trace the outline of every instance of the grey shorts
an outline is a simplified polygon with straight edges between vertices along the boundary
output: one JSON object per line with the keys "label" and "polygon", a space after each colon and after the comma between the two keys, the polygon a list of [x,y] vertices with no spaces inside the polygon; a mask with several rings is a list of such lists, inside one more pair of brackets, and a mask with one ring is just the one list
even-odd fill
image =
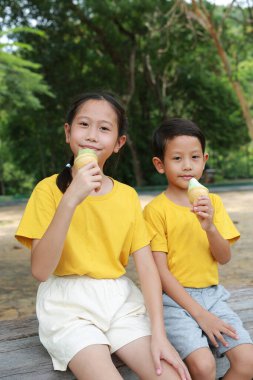
{"label": "grey shorts", "polygon": [[166,331],[169,340],[179,353],[182,359],[185,359],[189,354],[198,349],[208,347],[213,351],[216,351],[217,357],[221,356],[227,351],[241,344],[253,344],[249,334],[244,328],[242,322],[239,317],[230,307],[226,301],[230,298],[230,293],[221,285],[198,289],[194,288],[185,288],[186,291],[204,308],[235,328],[240,339],[235,340],[226,335],[225,338],[229,345],[228,347],[223,346],[221,342],[217,341],[219,345],[216,349],[196,322],[187,311],[182,308],[169,297],[165,294],[163,294],[164,316]]}

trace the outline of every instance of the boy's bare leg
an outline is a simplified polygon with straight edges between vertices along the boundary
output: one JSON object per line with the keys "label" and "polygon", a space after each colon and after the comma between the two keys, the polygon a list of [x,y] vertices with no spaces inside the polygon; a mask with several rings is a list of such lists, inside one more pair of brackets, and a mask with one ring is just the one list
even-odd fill
{"label": "boy's bare leg", "polygon": [[110,353],[107,345],[92,345],[83,349],[77,353],[69,363],[69,367],[78,380],[123,380],[123,379],[117,370],[112,361]]}
{"label": "boy's bare leg", "polygon": [[191,375],[192,379],[193,380],[215,380],[216,374],[216,365],[214,357],[210,349],[206,348],[200,348],[191,353],[185,360],[185,362]]}
{"label": "boy's bare leg", "polygon": [[117,356],[135,372],[141,380],[152,380],[156,379],[163,380],[180,380],[180,377],[174,368],[164,361],[163,360],[162,367],[163,370],[162,375],[156,375],[155,369],[153,361],[151,354],[150,345],[150,336],[137,339],[121,348],[116,352]]}
{"label": "boy's bare leg", "polygon": [[226,355],[230,362],[230,368],[223,378],[223,380],[251,380],[253,377],[253,344],[242,344],[228,351],[227,351]]}

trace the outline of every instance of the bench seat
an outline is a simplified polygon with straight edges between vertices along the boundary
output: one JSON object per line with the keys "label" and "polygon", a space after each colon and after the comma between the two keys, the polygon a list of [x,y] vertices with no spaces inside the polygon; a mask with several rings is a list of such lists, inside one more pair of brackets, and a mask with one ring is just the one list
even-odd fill
{"label": "bench seat", "polygon": [[[0,379],[23,380],[71,380],[75,379],[72,373],[69,371],[64,372],[54,371],[52,366],[51,359],[46,351],[41,344],[38,337],[38,323],[35,315],[24,319],[4,321],[0,321]],[[253,287],[247,288],[231,289],[231,298],[229,302],[233,308],[240,316],[245,326],[253,339]],[[137,376],[116,357],[113,354],[113,361],[125,380],[138,380]],[[226,358],[217,359],[217,378],[222,377],[228,368],[228,362]]]}

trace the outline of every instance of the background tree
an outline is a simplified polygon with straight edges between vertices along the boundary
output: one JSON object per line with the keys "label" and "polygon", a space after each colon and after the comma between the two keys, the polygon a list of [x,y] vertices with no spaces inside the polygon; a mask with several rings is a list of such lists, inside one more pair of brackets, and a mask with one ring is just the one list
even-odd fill
{"label": "background tree", "polygon": [[[6,193],[4,177],[9,176],[17,189],[17,182],[26,178],[25,174],[19,166],[18,163],[12,162],[12,153],[11,149],[12,141],[8,140],[9,132],[9,127],[14,117],[18,118],[24,109],[37,110],[42,108],[41,103],[37,96],[39,94],[51,95],[48,86],[44,83],[41,75],[37,72],[39,65],[25,59],[20,56],[22,49],[30,50],[30,46],[26,44],[22,44],[17,42],[0,42],[0,134],[0,195]],[[18,32],[27,32],[42,36],[41,32],[22,28],[18,30],[16,29],[6,31],[0,33],[0,37],[10,35],[14,35]],[[21,154],[23,153],[25,147],[22,147]],[[18,188],[22,190],[22,186]]]}
{"label": "background tree", "polygon": [[[192,0],[192,12],[188,11],[189,16],[194,18],[209,34],[212,39],[226,74],[238,99],[242,112],[244,118],[249,131],[249,134],[253,140],[253,121],[249,105],[240,82],[238,74],[238,64],[241,59],[240,54],[242,57],[242,51],[248,55],[248,50],[245,50],[245,43],[247,39],[243,32],[239,33],[239,27],[243,27],[244,31],[247,32],[247,20],[245,26],[245,17],[240,17],[245,15],[246,11],[242,8],[240,8],[240,14],[238,11],[239,7],[232,7],[233,3],[227,8],[228,12],[225,12],[224,17],[220,18],[219,23],[217,21],[213,16],[213,7],[206,5],[201,1]],[[232,14],[240,22],[231,24],[228,32],[224,38],[224,40],[229,39],[229,44],[233,46],[229,48],[227,53],[222,42],[222,36],[226,18]],[[251,27],[250,34],[252,37],[252,9],[248,8],[247,10],[249,13]],[[229,54],[229,50],[232,51],[232,65],[228,55]],[[252,58],[252,50],[251,52],[251,60]],[[248,49],[249,44],[246,44]]]}
{"label": "background tree", "polygon": [[[169,116],[187,117],[196,120],[207,136],[209,145],[219,152],[225,149],[236,149],[249,141],[248,131],[239,104],[224,70],[212,40],[200,24],[195,22],[189,15],[189,5],[179,0],[168,1],[138,0],[105,0],[101,2],[93,0],[80,1],[62,0],[55,1],[49,0],[14,0],[10,3],[2,0],[0,11],[4,25],[8,26],[13,25],[25,27],[35,25],[37,29],[44,32],[46,37],[42,39],[35,35],[18,33],[16,37],[17,41],[31,45],[33,50],[22,50],[22,58],[40,64],[40,71],[55,97],[51,98],[42,94],[38,96],[44,109],[31,110],[12,116],[6,136],[12,145],[13,157],[34,181],[58,171],[67,162],[69,154],[62,137],[65,112],[71,99],[75,94],[92,89],[106,89],[118,94],[128,110],[130,128],[126,153],[116,173],[117,178],[133,185],[154,184],[161,184],[161,177],[156,174],[151,162],[150,140],[154,129],[163,119]],[[247,59],[248,72],[240,70],[245,93],[251,90],[247,83],[247,77],[250,73],[252,59],[250,54]],[[228,37],[234,25],[231,18],[231,24],[226,24],[225,32]],[[214,19],[220,20],[221,8],[217,7],[213,15]],[[28,146],[25,153],[20,152],[24,146]]]}

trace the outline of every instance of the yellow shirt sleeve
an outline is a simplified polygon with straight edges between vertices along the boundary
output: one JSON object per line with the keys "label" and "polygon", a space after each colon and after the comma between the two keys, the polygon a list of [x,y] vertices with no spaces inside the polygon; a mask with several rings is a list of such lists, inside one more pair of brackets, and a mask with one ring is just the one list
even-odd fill
{"label": "yellow shirt sleeve", "polygon": [[150,203],[149,206],[148,204],[144,209],[143,214],[149,229],[149,231],[152,237],[151,242],[151,247],[152,251],[156,251],[168,253],[167,231],[166,226],[166,217],[163,213],[161,208],[158,212]]}
{"label": "yellow shirt sleeve", "polygon": [[220,233],[223,238],[227,240],[232,244],[236,242],[240,237],[240,234],[227,212],[220,197],[216,194],[210,194],[211,199],[214,209],[214,223],[217,229]]}
{"label": "yellow shirt sleeve", "polygon": [[52,220],[55,213],[56,207],[56,203],[52,193],[47,185],[45,179],[37,184],[32,193],[25,210],[17,230],[15,236],[22,244],[31,249],[32,239],[41,239]]}
{"label": "yellow shirt sleeve", "polygon": [[140,201],[136,192],[135,204],[135,208],[136,212],[135,217],[135,225],[133,230],[133,234],[131,246],[130,253],[131,254],[144,247],[143,242],[146,242],[146,245],[149,245],[151,239],[150,236],[150,231],[149,231],[144,219],[140,202]]}

